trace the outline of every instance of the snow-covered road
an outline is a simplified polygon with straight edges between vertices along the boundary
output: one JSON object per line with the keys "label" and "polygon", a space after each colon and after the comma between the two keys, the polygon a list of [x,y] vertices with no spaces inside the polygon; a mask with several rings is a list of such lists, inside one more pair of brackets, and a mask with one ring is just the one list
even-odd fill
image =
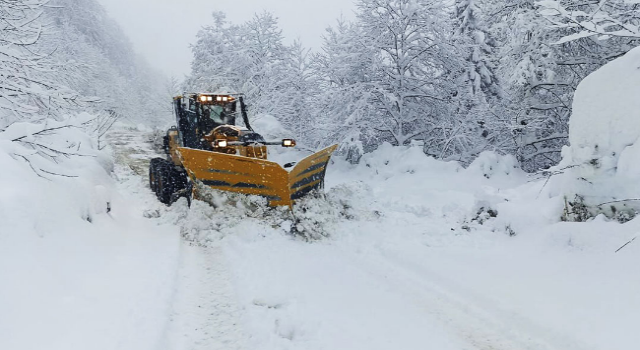
{"label": "snow-covered road", "polygon": [[[635,349],[640,340],[633,331],[633,324],[640,319],[640,288],[633,268],[635,247],[615,256],[611,250],[632,235],[638,222],[621,225],[600,220],[587,225],[564,223],[534,227],[513,238],[497,219],[489,216],[482,225],[472,219],[480,204],[493,207],[513,186],[522,191],[539,192],[539,184],[526,184],[518,174],[492,180],[436,161],[425,166],[399,163],[383,153],[368,161],[376,173],[336,163],[329,173],[327,207],[311,208],[309,217],[331,229],[330,237],[310,243],[287,234],[282,222],[251,217],[241,208],[213,209],[201,204],[189,209],[181,202],[167,209],[151,199],[145,181],[135,176],[123,182],[138,199],[144,198],[146,215],[158,224],[176,224],[189,239],[180,243],[179,271],[173,289],[173,299],[163,347],[170,349],[325,349],[554,350]],[[129,157],[135,163],[153,153],[142,133],[128,136],[129,140],[138,139]],[[610,238],[599,237],[602,231],[613,231]],[[526,226],[513,221],[513,226],[525,231]]]}
{"label": "snow-covered road", "polygon": [[[507,159],[489,158],[466,169],[424,157],[419,150],[382,149],[355,166],[336,160],[327,174],[327,197],[305,203],[307,210],[296,212],[298,230],[314,230],[329,237],[310,241],[289,234],[293,218],[286,213],[270,212],[264,217],[241,201],[216,209],[197,201],[189,209],[183,199],[169,208],[159,203],[147,187],[147,160],[157,155],[150,133],[121,127],[108,137],[114,151],[117,196],[111,199],[112,211],[94,215],[81,225],[55,224],[27,240],[21,236],[0,237],[0,266],[20,266],[0,271],[0,301],[0,349],[147,349],[151,350],[222,349],[280,350],[288,349],[583,350],[636,350],[640,340],[635,328],[640,321],[640,281],[635,270],[640,258],[640,245],[633,243],[618,253],[613,252],[640,231],[638,219],[622,225],[599,218],[586,224],[560,223],[553,216],[558,204],[545,196],[544,181],[531,181],[514,170]],[[295,158],[296,154],[273,156]]]}
{"label": "snow-covered road", "polygon": [[201,247],[184,241],[181,245],[181,255],[179,275],[175,287],[175,291],[167,334],[167,339],[163,349],[188,350],[225,349],[233,350],[245,349],[244,336],[240,320],[241,313],[238,307],[225,256],[220,247]]}

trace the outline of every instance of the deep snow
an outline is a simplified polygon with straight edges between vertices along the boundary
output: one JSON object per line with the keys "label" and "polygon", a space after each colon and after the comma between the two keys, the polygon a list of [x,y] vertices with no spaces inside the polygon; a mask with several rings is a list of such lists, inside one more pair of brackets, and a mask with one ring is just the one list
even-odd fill
{"label": "deep snow", "polygon": [[[111,180],[109,161],[82,160],[74,169],[85,172],[84,181],[40,179],[26,166],[0,152],[0,162],[11,170],[2,173],[0,256],[0,349],[436,349],[440,350],[591,349],[636,350],[640,337],[634,329],[640,320],[640,283],[634,270],[640,259],[640,240],[614,252],[639,232],[640,219],[621,224],[600,216],[586,223],[560,222],[563,200],[546,181],[521,173],[514,159],[486,152],[466,169],[453,162],[441,162],[426,157],[419,148],[384,145],[354,166],[336,156],[328,169],[326,195],[304,201],[293,213],[261,207],[259,199],[213,194],[228,205],[215,208],[197,200],[189,209],[183,199],[169,208],[157,202],[147,187],[146,162],[155,155],[152,131],[120,126],[108,136],[116,162]],[[283,150],[271,153],[276,160],[301,159],[305,151]],[[105,211],[106,200],[112,209]]]}
{"label": "deep snow", "polygon": [[[76,150],[87,156],[66,158],[56,168],[79,178],[69,178],[51,175],[45,178],[36,175],[27,164],[9,155],[29,151],[9,140],[14,138],[0,133],[0,184],[1,188],[0,205],[0,349],[156,349],[163,334],[167,315],[171,306],[180,242],[179,229],[154,223],[142,218],[143,207],[125,187],[126,182],[114,181],[109,175],[113,165],[108,154],[97,150],[88,136],[82,137],[78,130],[67,129],[56,140],[64,140],[65,133],[70,133],[68,140],[80,140],[79,144],[67,145],[63,142],[49,146]],[[46,144],[51,141],[45,138],[37,141]],[[116,174],[122,174],[120,163]]]}
{"label": "deep snow", "polygon": [[[253,201],[232,200],[233,205],[215,209],[197,202],[189,211],[183,201],[161,211],[160,217],[182,226],[185,238],[221,252],[227,262],[239,307],[248,349],[387,349],[391,348],[418,349],[635,349],[640,340],[632,329],[640,317],[640,285],[634,277],[639,247],[634,242],[618,253],[613,253],[638,232],[638,219],[623,225],[600,217],[588,223],[561,223],[562,197],[553,196],[545,178],[537,179],[523,175],[512,158],[485,153],[466,170],[455,163],[444,163],[426,157],[419,148],[395,148],[387,145],[366,156],[355,166],[336,158],[328,171],[326,197],[305,202],[305,211],[294,211],[304,227],[322,226],[327,237],[309,241],[289,235],[294,219],[277,211],[257,214]],[[275,158],[299,158],[305,153],[293,150],[288,154],[274,152]]]}
{"label": "deep snow", "polygon": [[[571,200],[574,195],[580,195],[588,205],[593,206],[609,202],[640,198],[640,98],[640,47],[632,50],[623,56],[605,65],[584,79],[577,88],[573,104],[573,112],[570,122],[570,146],[563,148],[563,161],[557,168],[566,170],[566,176],[559,177],[554,186],[557,192],[564,194]],[[637,211],[640,207],[640,202],[636,201],[615,202],[618,211],[630,210]],[[609,205],[598,211],[613,216]]]}

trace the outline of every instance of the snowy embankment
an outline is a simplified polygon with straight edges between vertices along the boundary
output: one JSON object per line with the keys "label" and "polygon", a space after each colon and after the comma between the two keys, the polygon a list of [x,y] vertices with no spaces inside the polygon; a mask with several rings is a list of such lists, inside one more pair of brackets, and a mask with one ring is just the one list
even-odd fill
{"label": "snowy embankment", "polygon": [[573,202],[573,216],[579,216],[577,204],[586,205],[590,215],[596,215],[600,213],[621,219],[627,219],[640,209],[640,48],[636,48],[625,55],[600,68],[582,81],[575,94],[570,131],[570,147],[563,148],[563,161],[557,168],[566,170],[566,176],[561,177],[561,181],[555,181],[556,192],[568,196],[567,200]]}
{"label": "snowy embankment", "polygon": [[[179,261],[179,236],[177,228],[157,225],[142,217],[142,212],[147,209],[138,192],[129,192],[140,178],[114,180],[110,175],[114,165],[108,150],[98,151],[92,139],[76,127],[64,128],[51,133],[34,135],[42,126],[15,123],[0,136],[0,273],[0,349],[156,349],[162,338],[170,309]],[[23,143],[10,141],[26,135],[25,139],[54,149],[76,154],[70,157],[62,156],[54,162],[38,156]],[[117,165],[115,174],[124,177],[132,171]],[[31,160],[31,165],[22,156]],[[30,167],[35,167],[40,176]]]}
{"label": "snowy embankment", "polygon": [[619,253],[613,253],[640,229],[638,219],[625,224],[598,219],[588,223],[561,223],[562,197],[552,197],[545,178],[532,181],[518,170],[513,159],[486,153],[467,169],[427,158],[416,148],[399,149],[386,146],[366,156],[358,167],[336,159],[328,173],[327,199],[309,203],[301,221],[304,226],[316,221],[328,229],[329,237],[309,243],[286,234],[291,224],[286,216],[270,218],[267,225],[259,218],[246,218],[247,210],[238,202],[233,208],[207,209],[203,207],[182,212],[187,237],[225,252],[243,313],[243,323],[250,349],[321,349],[338,348],[361,349],[421,349],[427,346],[436,349],[635,349],[640,340],[632,328],[640,318],[640,284],[635,276],[640,246],[631,244]]}

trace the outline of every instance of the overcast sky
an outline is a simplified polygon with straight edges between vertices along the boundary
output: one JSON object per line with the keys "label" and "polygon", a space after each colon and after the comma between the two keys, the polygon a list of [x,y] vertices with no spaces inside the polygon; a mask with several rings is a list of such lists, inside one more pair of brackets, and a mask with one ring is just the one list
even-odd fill
{"label": "overcast sky", "polygon": [[247,21],[257,12],[268,11],[279,17],[280,26],[287,44],[299,37],[305,46],[317,49],[321,46],[324,29],[335,22],[341,15],[348,19],[352,19],[354,6],[350,0],[231,0],[227,2],[219,0],[100,0],[113,19],[119,23],[134,45],[138,53],[142,55],[154,66],[167,74],[181,78],[190,71],[191,53],[189,47],[195,40],[195,35],[200,28],[211,23],[211,12],[216,11],[224,11],[232,23],[241,23]]}

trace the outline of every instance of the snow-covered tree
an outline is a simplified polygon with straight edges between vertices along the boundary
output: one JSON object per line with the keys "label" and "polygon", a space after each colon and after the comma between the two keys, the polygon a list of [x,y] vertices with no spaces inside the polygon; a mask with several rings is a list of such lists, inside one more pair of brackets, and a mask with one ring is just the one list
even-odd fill
{"label": "snow-covered tree", "polygon": [[85,96],[91,96],[99,102],[91,105],[94,111],[110,110],[137,123],[162,124],[169,120],[171,114],[167,107],[172,101],[164,95],[165,78],[134,53],[133,47],[118,25],[108,17],[107,13],[97,0],[50,0],[44,12],[48,25],[39,47],[48,52],[52,52],[51,60],[55,65],[55,81],[62,82]]}
{"label": "snow-covered tree", "polygon": [[596,37],[601,40],[617,37],[640,39],[640,2],[633,0],[605,0],[596,2],[544,0],[537,3],[541,8],[540,13],[553,23],[554,27],[560,29],[570,29],[571,33],[560,39],[558,43],[566,42],[589,37]]}
{"label": "snow-covered tree", "polygon": [[308,66],[308,51],[298,41],[291,46],[284,45],[282,34],[276,17],[266,12],[256,15],[250,20],[240,25],[227,23],[224,13],[216,12],[213,16],[214,24],[202,29],[198,34],[198,40],[192,49],[194,56],[191,75],[186,84],[190,90],[204,90],[215,91],[222,89],[244,93],[251,117],[261,113],[273,115],[289,128],[298,133],[307,128],[305,122],[310,114],[309,108],[312,95],[305,90],[313,88],[311,73]]}
{"label": "snow-covered tree", "polygon": [[497,42],[499,63],[496,73],[503,86],[504,97],[494,108],[494,113],[507,122],[503,129],[512,142],[506,149],[509,153],[515,154],[526,170],[532,171],[551,166],[559,162],[561,147],[567,143],[568,120],[573,89],[577,83],[572,80],[576,79],[569,70],[565,72],[558,63],[563,55],[562,48],[549,45],[555,35],[550,29],[546,20],[537,13],[534,0],[508,0],[506,1],[492,1],[486,10],[490,33]]}
{"label": "snow-covered tree", "polygon": [[290,49],[283,44],[282,31],[278,28],[278,19],[267,11],[256,15],[242,26],[241,37],[240,55],[243,59],[246,77],[242,89],[250,99],[254,112],[272,114],[277,117],[288,102],[285,95],[287,75],[286,61],[290,54]]}
{"label": "snow-covered tree", "polygon": [[378,0],[363,0],[358,2],[358,16],[355,24],[340,23],[327,31],[323,53],[314,57],[314,69],[321,78],[323,103],[317,109],[322,128],[328,132],[327,142],[342,142],[345,153],[359,154],[386,141],[398,145],[405,145],[414,140],[424,143],[425,152],[436,157],[468,160],[487,147],[487,142],[478,143],[477,137],[488,138],[482,133],[479,112],[470,119],[468,103],[471,99],[459,78],[465,73],[465,47],[456,47],[454,24],[448,8],[436,1]]}
{"label": "snow-covered tree", "polygon": [[[510,133],[513,143],[507,150],[518,157],[526,170],[533,171],[555,165],[559,161],[562,147],[567,144],[568,124],[574,92],[579,82],[592,72],[613,59],[623,54],[636,44],[628,38],[613,38],[603,41],[594,36],[575,36],[580,30],[568,25],[559,26],[558,22],[569,23],[569,19],[561,20],[559,16],[551,15],[547,9],[541,14],[538,2],[531,0],[489,0],[483,5],[489,32],[496,41],[497,52],[500,62],[495,71],[504,90],[504,98],[493,106],[493,112],[504,120],[510,120],[504,131]],[[560,3],[573,13],[597,13],[617,1],[585,2],[567,0]],[[568,36],[576,40],[565,40]]]}
{"label": "snow-covered tree", "polygon": [[10,124],[17,121],[34,121],[50,118],[60,118],[62,112],[66,109],[71,108],[79,102],[79,97],[77,93],[59,84],[52,78],[54,66],[49,52],[39,52],[37,48],[44,32],[42,20],[43,7],[46,1],[42,0],[17,1],[7,0],[0,0],[0,58],[0,129],[3,129]]}
{"label": "snow-covered tree", "polygon": [[[460,57],[461,53],[452,43],[451,36],[453,29],[441,1],[419,0],[361,0],[357,3],[358,9],[358,24],[361,28],[362,44],[376,49],[379,57],[378,66],[374,67],[377,77],[371,84],[371,103],[375,105],[376,112],[369,117],[371,125],[387,139],[396,145],[403,145],[414,139],[429,139],[433,141],[435,136],[434,129],[442,126],[441,121],[451,117],[456,108],[453,98],[457,89],[454,81],[451,77],[459,75],[462,70]],[[429,147],[438,148],[443,145],[434,142]]]}
{"label": "snow-covered tree", "polygon": [[289,53],[285,59],[284,70],[282,71],[280,83],[281,89],[275,102],[278,106],[277,115],[282,123],[303,140],[314,142],[310,140],[309,126],[315,124],[313,107],[317,104],[317,99],[320,93],[320,88],[317,77],[314,75],[310,65],[309,49],[305,48],[299,40],[296,40],[290,48]]}
{"label": "snow-covered tree", "polygon": [[240,54],[240,41],[239,26],[228,24],[225,13],[219,12],[212,13],[213,24],[202,28],[198,33],[196,44],[192,46],[193,59],[191,69],[191,74],[185,83],[189,89],[196,91],[215,91],[224,87],[231,87],[240,91],[240,87],[244,84],[243,79],[245,61]]}
{"label": "snow-covered tree", "polygon": [[309,125],[313,132],[312,136],[320,145],[324,146],[334,143],[341,144],[341,152],[348,154],[350,161],[358,161],[365,149],[378,144],[374,127],[370,122],[369,116],[376,112],[370,103],[373,82],[377,80],[375,67],[379,65],[379,57],[378,52],[374,47],[366,46],[362,40],[361,30],[357,25],[348,23],[340,19],[335,26],[327,28],[322,52],[313,56],[311,63],[314,73],[318,78],[318,85],[321,91],[314,107],[316,122]]}
{"label": "snow-covered tree", "polygon": [[501,89],[495,73],[495,61],[494,48],[495,42],[490,38],[480,13],[480,9],[477,4],[478,0],[456,0],[456,13],[459,24],[457,34],[468,37],[470,44],[468,58],[468,65],[465,79],[471,91],[472,96],[485,102],[487,96],[495,98],[501,96]]}

